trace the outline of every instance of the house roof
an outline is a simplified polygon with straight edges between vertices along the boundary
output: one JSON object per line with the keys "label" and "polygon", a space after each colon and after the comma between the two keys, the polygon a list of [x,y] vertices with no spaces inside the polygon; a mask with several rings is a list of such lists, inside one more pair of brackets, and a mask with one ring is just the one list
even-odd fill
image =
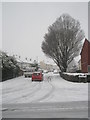
{"label": "house roof", "polygon": [[21,62],[25,63],[32,64],[32,60],[31,62],[28,58],[27,60],[24,58],[20,59],[22,58],[15,57],[18,63],[19,61],[21,64]]}

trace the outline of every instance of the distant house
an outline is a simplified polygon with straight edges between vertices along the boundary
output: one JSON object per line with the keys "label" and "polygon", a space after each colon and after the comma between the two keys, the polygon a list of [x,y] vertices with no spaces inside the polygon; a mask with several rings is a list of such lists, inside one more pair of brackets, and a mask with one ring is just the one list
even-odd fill
{"label": "distant house", "polygon": [[81,70],[81,58],[78,62],[78,70],[82,71]]}
{"label": "distant house", "polygon": [[79,69],[78,66],[77,62],[76,62],[74,58],[68,66],[67,71],[68,72],[75,72]]}
{"label": "distant house", "polygon": [[17,63],[17,64],[23,72],[26,71],[35,71],[36,67],[35,65],[36,63],[35,59],[34,62],[31,61],[27,59],[23,59],[21,60],[20,58],[16,57]]}
{"label": "distant house", "polygon": [[44,61],[40,61],[39,65],[40,63],[40,68],[46,70],[50,71],[55,69],[57,70],[60,69],[56,66],[58,65],[53,65],[49,63],[45,63]]}
{"label": "distant house", "polygon": [[86,38],[85,40],[81,51],[81,69],[83,73],[90,72],[89,69],[90,71],[90,40],[89,42]]}

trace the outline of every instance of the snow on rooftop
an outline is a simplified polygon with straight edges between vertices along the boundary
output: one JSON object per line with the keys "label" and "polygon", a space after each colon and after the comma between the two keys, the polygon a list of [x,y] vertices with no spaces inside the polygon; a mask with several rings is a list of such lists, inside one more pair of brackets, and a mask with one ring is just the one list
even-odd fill
{"label": "snow on rooftop", "polygon": [[17,57],[15,57],[18,63],[19,62],[29,63],[32,64],[34,62],[30,61],[30,59],[21,58]]}

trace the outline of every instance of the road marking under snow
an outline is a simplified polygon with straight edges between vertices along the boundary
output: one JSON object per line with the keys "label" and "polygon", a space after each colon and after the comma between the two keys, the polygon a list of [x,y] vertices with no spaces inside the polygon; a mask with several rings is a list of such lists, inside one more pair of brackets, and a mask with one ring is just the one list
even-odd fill
{"label": "road marking under snow", "polygon": [[62,108],[52,108],[54,107],[48,108],[50,107],[44,108],[39,108],[35,107],[37,108],[33,107],[35,108],[24,108],[22,109],[18,108],[20,109],[16,109],[12,108],[14,109],[3,108],[2,111],[31,111],[35,112],[40,111],[51,111],[56,110],[54,111],[65,110],[74,110],[72,109],[76,110],[75,109],[77,110],[84,109],[88,110],[88,107],[72,107],[64,108],[66,107]]}

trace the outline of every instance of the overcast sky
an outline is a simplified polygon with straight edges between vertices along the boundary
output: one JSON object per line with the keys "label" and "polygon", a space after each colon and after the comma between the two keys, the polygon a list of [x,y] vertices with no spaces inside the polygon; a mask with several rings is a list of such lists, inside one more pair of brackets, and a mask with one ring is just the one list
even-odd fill
{"label": "overcast sky", "polygon": [[41,45],[43,40],[44,40],[44,36],[47,31],[49,25],[50,25],[59,17],[64,13],[67,13],[77,20],[79,20],[81,24],[81,26],[85,33],[86,38],[88,38],[88,3],[82,2],[71,2],[73,3],[67,2],[68,3],[64,2],[65,3],[59,2],[50,2],[44,3],[37,2],[39,3],[33,2],[35,3],[27,2],[15,2],[17,3],[9,2],[8,3],[4,2],[2,5],[2,42],[3,40],[2,49],[5,51],[11,54],[20,55],[20,56],[25,58],[26,56],[29,60],[30,58],[33,60],[38,58],[38,61],[45,60],[45,61],[49,61],[49,59],[47,59],[41,49]]}

